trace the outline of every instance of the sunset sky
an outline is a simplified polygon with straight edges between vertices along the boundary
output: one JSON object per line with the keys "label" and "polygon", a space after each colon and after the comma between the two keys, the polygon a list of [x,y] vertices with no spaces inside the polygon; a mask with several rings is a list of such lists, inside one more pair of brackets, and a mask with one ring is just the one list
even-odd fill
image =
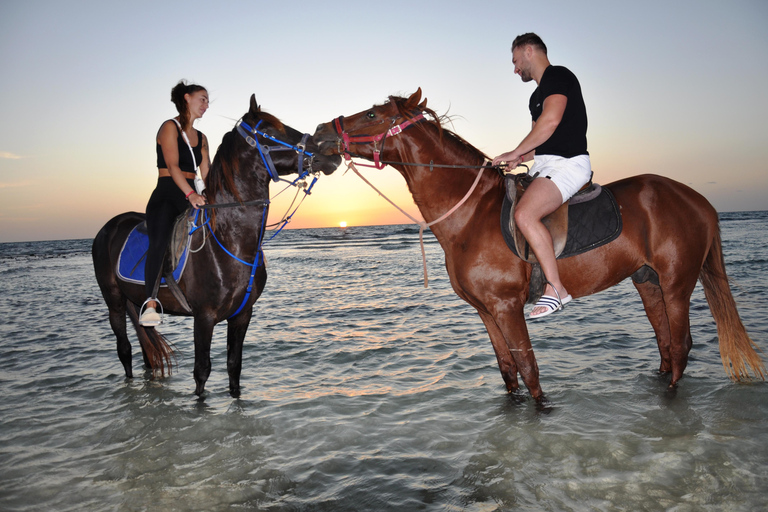
{"label": "sunset sky", "polygon": [[[527,101],[536,84],[524,84],[512,71],[510,44],[516,35],[533,30],[547,43],[551,63],[568,66],[581,81],[589,118],[589,147],[596,181],[604,184],[630,175],[652,172],[686,183],[706,196],[719,211],[768,210],[768,99],[768,4],[765,0],[616,2],[612,1],[389,1],[385,2],[319,1],[77,1],[9,0],[0,4],[0,242],[80,238],[92,238],[108,219],[125,211],[143,211],[156,180],[154,136],[161,123],[177,113],[169,99],[171,87],[182,77],[207,87],[212,106],[195,126],[206,134],[213,150],[246,110],[252,92],[264,109],[298,130],[313,133],[318,123],[380,103],[392,94],[407,95],[421,87],[432,109],[455,116],[453,129],[491,157],[514,148],[531,127]],[[292,222],[291,228],[410,222],[343,166],[335,175],[322,177]],[[401,176],[392,169],[365,171],[368,178],[411,213],[417,214]],[[272,221],[288,206],[280,199],[272,205]]]}

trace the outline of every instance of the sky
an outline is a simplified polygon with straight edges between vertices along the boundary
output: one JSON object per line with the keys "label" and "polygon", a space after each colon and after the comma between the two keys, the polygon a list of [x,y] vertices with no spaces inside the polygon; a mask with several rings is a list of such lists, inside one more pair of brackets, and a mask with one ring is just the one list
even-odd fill
{"label": "sky", "polygon": [[[264,109],[300,131],[313,133],[318,124],[383,102],[391,95],[408,95],[421,87],[431,109],[453,116],[452,129],[491,157],[514,148],[531,128],[528,99],[535,86],[514,76],[510,48],[514,36],[533,31],[548,45],[550,62],[568,67],[580,79],[589,117],[588,143],[596,182],[603,184],[636,174],[657,173],[685,183],[704,195],[720,211],[768,210],[768,99],[768,4],[765,0],[597,1],[386,1],[163,1],[1,0],[0,5],[0,242],[93,238],[107,220],[125,211],[143,211],[157,179],[154,135],[162,122],[176,115],[169,91],[182,78],[208,88],[211,106],[195,126],[207,135],[212,151],[248,108],[251,93]],[[297,228],[410,223],[342,164],[333,176],[322,176],[288,227]],[[366,177],[413,216],[419,216],[402,178],[393,168],[364,170]],[[287,190],[272,203],[270,221],[280,220],[293,193]]]}

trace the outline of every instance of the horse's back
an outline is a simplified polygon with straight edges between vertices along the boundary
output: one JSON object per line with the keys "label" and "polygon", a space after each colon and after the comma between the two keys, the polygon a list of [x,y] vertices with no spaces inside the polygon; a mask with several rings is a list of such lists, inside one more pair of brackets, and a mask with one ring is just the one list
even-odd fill
{"label": "horse's back", "polygon": [[104,293],[106,287],[117,287],[116,266],[119,253],[130,232],[136,225],[145,220],[145,214],[136,212],[125,212],[110,219],[100,230],[94,239],[92,247],[92,256],[97,280]]}
{"label": "horse's back", "polygon": [[694,209],[707,216],[717,218],[717,212],[704,196],[689,186],[669,178],[663,176],[651,174],[646,174],[629,177],[603,186],[610,189],[623,209],[638,210],[650,210],[661,209],[670,211]]}

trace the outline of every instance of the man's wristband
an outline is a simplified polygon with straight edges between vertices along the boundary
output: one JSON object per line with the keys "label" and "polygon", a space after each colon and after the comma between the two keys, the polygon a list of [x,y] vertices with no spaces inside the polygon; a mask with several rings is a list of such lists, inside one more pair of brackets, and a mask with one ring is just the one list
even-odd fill
{"label": "man's wristband", "polygon": [[196,192],[193,190],[191,191],[190,192],[186,194],[185,199],[187,199],[188,200],[190,196],[194,193]]}

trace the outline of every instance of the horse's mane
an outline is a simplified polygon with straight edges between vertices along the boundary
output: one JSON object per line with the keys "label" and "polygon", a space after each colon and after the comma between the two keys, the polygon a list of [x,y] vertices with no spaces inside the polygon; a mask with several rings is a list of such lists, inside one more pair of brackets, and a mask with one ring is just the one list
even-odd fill
{"label": "horse's mane", "polygon": [[[245,143],[235,126],[230,132],[225,134],[211,164],[206,180],[206,198],[209,204],[213,204],[216,196],[222,191],[230,193],[236,202],[243,202],[235,183],[234,178],[239,172],[240,151],[236,150],[238,139]],[[253,109],[243,116],[242,120],[250,126],[255,127],[261,120],[263,124],[271,125],[281,133],[285,135],[285,127],[279,119],[272,115],[263,111],[259,108],[254,113]],[[216,221],[216,208],[210,211],[210,228],[215,231]],[[256,165],[264,165],[259,161]]]}
{"label": "horse's mane", "polygon": [[[229,132],[225,134],[214,158],[206,180],[207,194],[210,203],[219,192],[224,191],[233,195],[236,201],[242,202],[233,178],[239,173],[239,165],[240,153],[237,149],[237,141],[242,138],[235,127]],[[241,118],[250,126],[254,127],[261,121],[263,125],[271,125],[281,133],[285,134],[285,125],[276,117],[259,109],[257,112],[250,111]]]}
{"label": "horse's mane", "polygon": [[[417,123],[414,127],[422,127],[426,124],[432,126],[438,131],[438,135],[441,143],[445,137],[454,142],[460,157],[465,157],[469,159],[491,160],[485,154],[452,130],[448,129],[445,125],[453,121],[447,114],[441,116],[424,104],[418,108],[418,111],[425,114],[425,123]],[[396,106],[400,115],[408,119],[412,118],[419,113],[411,109],[406,106],[407,98],[395,96],[390,96],[389,100]]]}

